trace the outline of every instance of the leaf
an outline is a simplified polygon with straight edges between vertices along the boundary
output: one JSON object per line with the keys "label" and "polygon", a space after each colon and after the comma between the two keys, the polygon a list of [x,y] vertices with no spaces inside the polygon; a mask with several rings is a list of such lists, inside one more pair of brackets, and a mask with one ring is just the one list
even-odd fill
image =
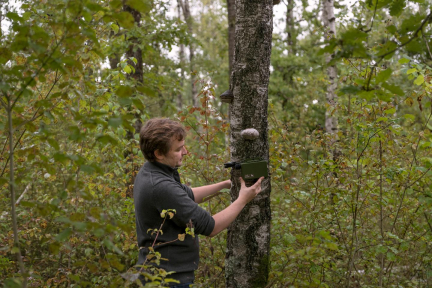
{"label": "leaf", "polygon": [[408,97],[407,97],[405,101],[405,102],[408,106],[412,106],[414,102],[414,100],[412,98]]}
{"label": "leaf", "polygon": [[174,216],[174,213],[172,212],[168,212],[169,217],[171,220]]}
{"label": "leaf", "polygon": [[339,91],[342,95],[345,94],[355,94],[362,90],[361,89],[359,86],[347,85],[349,86],[346,86],[342,87]]}
{"label": "leaf", "polygon": [[113,144],[117,144],[117,140],[112,137],[109,135],[99,135],[101,136],[97,136],[96,139],[99,142],[103,144],[109,144],[107,143]]}
{"label": "leaf", "polygon": [[358,94],[361,98],[366,99],[368,101],[370,101],[375,95],[375,90],[369,91],[363,91],[365,90],[361,91]]}
{"label": "leaf", "polygon": [[390,108],[392,109],[388,109],[383,112],[386,114],[394,114],[396,112],[396,108]]}
{"label": "leaf", "polygon": [[51,147],[52,147],[56,150],[60,150],[60,147],[57,141],[53,139],[49,138],[48,137],[47,141]]}
{"label": "leaf", "polygon": [[110,7],[114,9],[115,11],[115,9],[119,9],[121,8],[123,4],[121,0],[112,0],[114,1],[110,1],[109,6],[110,4]]}
{"label": "leaf", "polygon": [[390,102],[392,99],[392,95],[381,90],[377,90],[376,93],[376,95],[378,98],[379,99],[386,102]]}
{"label": "leaf", "polygon": [[185,239],[185,234],[178,234],[178,237],[179,241],[184,241]]}
{"label": "leaf", "polygon": [[61,232],[61,233],[56,236],[56,241],[60,242],[64,242],[65,240],[69,238],[72,233],[72,229],[70,228],[66,228],[66,229]]}
{"label": "leaf", "polygon": [[21,17],[16,13],[12,12],[8,12],[7,14],[6,12],[6,17],[13,21],[21,22],[23,20],[22,17]]}
{"label": "leaf", "polygon": [[382,83],[382,87],[383,87],[391,92],[400,96],[403,96],[404,94],[404,92],[399,86],[387,84],[388,83]]}
{"label": "leaf", "polygon": [[4,281],[4,287],[7,288],[21,288],[22,286],[20,282],[19,283],[17,279],[9,278]]}
{"label": "leaf", "polygon": [[424,83],[424,77],[423,75],[419,75],[414,82],[414,84],[419,85],[419,86]]}
{"label": "leaf", "polygon": [[141,0],[128,0],[127,2],[126,0],[126,5],[127,5],[136,10],[142,13],[146,13],[150,12],[151,8],[151,6],[149,2]]}
{"label": "leaf", "polygon": [[122,12],[114,14],[119,24],[123,27],[127,29],[130,29],[134,27],[135,20],[131,14],[127,12]]}
{"label": "leaf", "polygon": [[389,11],[391,16],[399,16],[402,12],[406,5],[405,1],[403,0],[395,0],[391,3]]}
{"label": "leaf", "polygon": [[113,23],[112,22],[111,27],[115,34],[117,34],[119,31],[119,26],[117,24]]}
{"label": "leaf", "polygon": [[396,29],[395,25],[389,25],[391,26],[387,26],[386,28],[389,33],[393,35],[395,35],[397,31],[397,27]]}
{"label": "leaf", "polygon": [[121,117],[113,117],[108,120],[108,125],[114,128],[116,128],[120,126],[122,124],[123,120]]}
{"label": "leaf", "polygon": [[10,59],[12,56],[12,51],[10,49],[4,48],[0,48],[0,64],[3,64],[10,60]]}
{"label": "leaf", "polygon": [[402,58],[397,61],[401,64],[405,64],[410,62],[410,60],[406,58]]}
{"label": "leaf", "polygon": [[8,179],[4,178],[5,177],[0,177],[0,187],[9,182]]}
{"label": "leaf", "polygon": [[160,214],[161,218],[165,218],[167,210],[166,212],[166,210],[162,210],[162,212]]}
{"label": "leaf", "polygon": [[124,254],[116,245],[115,246],[113,242],[106,238],[105,237],[103,241],[105,245],[105,246],[111,250],[112,250],[121,255],[125,255]]}
{"label": "leaf", "polygon": [[415,116],[411,114],[406,114],[405,113],[404,118],[412,120],[415,120]]}
{"label": "leaf", "polygon": [[130,74],[132,71],[131,67],[129,66],[131,65],[127,65],[123,68],[124,72],[127,72],[125,73]]}
{"label": "leaf", "polygon": [[136,108],[142,111],[145,108],[141,101],[142,100],[140,100],[136,98],[134,98],[133,100],[132,98],[132,103],[134,104]]}
{"label": "leaf", "polygon": [[388,69],[381,71],[376,77],[376,82],[378,83],[386,81],[391,75],[392,73],[392,71],[389,67]]}
{"label": "leaf", "polygon": [[389,41],[385,43],[377,53],[377,56],[380,57],[381,57],[386,54],[392,51],[394,51],[386,56],[385,55],[385,59],[389,59],[390,56],[390,59],[393,54],[394,54],[396,47],[397,49],[397,43],[393,41]]}
{"label": "leaf", "polygon": [[131,87],[127,86],[119,86],[115,93],[120,97],[131,97],[133,93],[133,89]]}
{"label": "leaf", "polygon": [[407,75],[414,73],[418,71],[417,68],[412,68],[407,71]]}
{"label": "leaf", "polygon": [[152,89],[144,86],[140,86],[136,87],[137,90],[142,93],[148,95],[146,96],[155,97],[157,96],[156,92]]}
{"label": "leaf", "polygon": [[127,272],[122,274],[121,273],[121,277],[130,282],[134,282],[139,278],[140,274],[141,273],[133,273]]}

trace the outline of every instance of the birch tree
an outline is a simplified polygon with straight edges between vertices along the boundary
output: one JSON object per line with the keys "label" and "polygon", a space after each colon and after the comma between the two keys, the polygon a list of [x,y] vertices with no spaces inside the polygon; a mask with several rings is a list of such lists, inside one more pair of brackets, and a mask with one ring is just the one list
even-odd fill
{"label": "birch tree", "polygon": [[[239,0],[235,2],[236,8],[235,46],[233,70],[231,76],[231,84],[234,98],[230,107],[231,139],[231,159],[238,162],[248,159],[269,159],[268,128],[267,114],[268,100],[268,90],[272,32],[273,27],[272,12],[273,0],[251,2],[244,0]],[[267,283],[269,268],[270,224],[271,217],[270,202],[270,179],[266,178],[262,183],[262,192],[244,208],[242,212],[228,229],[226,264],[226,287],[264,287]],[[231,197],[233,201],[238,197],[240,186],[240,170],[232,169],[232,184]],[[259,137],[254,140],[246,140],[241,137],[241,131],[248,128],[255,128],[259,133]]]}
{"label": "birch tree", "polygon": [[[336,67],[333,63],[327,67],[327,74],[329,82],[327,87],[326,98],[328,106],[326,110],[325,124],[326,132],[332,134],[337,133],[337,124],[338,126],[337,118],[333,115],[334,109],[336,109],[337,100],[337,96],[335,92],[337,87],[337,81],[336,83],[337,73]],[[336,37],[335,19],[334,12],[334,0],[323,0],[323,9],[322,18],[323,24],[326,30],[326,37],[331,38]],[[331,61],[335,54],[328,54],[326,57],[326,61],[327,65]],[[330,148],[334,141],[334,136],[329,145]]]}

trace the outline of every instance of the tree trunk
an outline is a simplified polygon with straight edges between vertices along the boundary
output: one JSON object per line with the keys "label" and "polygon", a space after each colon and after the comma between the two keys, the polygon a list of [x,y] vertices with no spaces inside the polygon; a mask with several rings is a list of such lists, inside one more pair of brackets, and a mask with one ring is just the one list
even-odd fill
{"label": "tree trunk", "polygon": [[[120,61],[120,55],[117,53],[111,51],[111,52],[108,56],[111,70],[112,69],[116,69]],[[110,33],[110,38],[114,38],[115,34],[114,30],[111,30]]]}
{"label": "tree trunk", "polygon": [[[185,76],[184,73],[184,58],[185,48],[184,44],[180,44],[180,47],[179,56],[181,73],[179,86],[180,90],[178,93],[177,100],[177,106],[179,110],[181,110],[183,105],[183,89]],[[179,21],[181,18],[181,7],[182,5],[180,0],[176,0],[178,4],[177,9]]]}
{"label": "tree trunk", "polygon": [[[142,83],[143,81],[143,66],[142,51],[137,44],[139,44],[137,39],[134,36],[128,39],[130,43],[128,50],[126,52],[126,56],[128,60],[128,64],[134,67],[135,71],[128,75],[137,81],[137,82]],[[123,10],[130,13],[133,17],[137,26],[140,27],[141,16],[140,12],[135,10],[127,5],[123,5]],[[136,64],[131,60],[128,59],[133,57],[137,60]]]}
{"label": "tree trunk", "polygon": [[[129,79],[134,79],[136,83],[142,84],[143,80],[143,67],[142,50],[138,47],[139,41],[136,37],[132,37],[128,39],[129,43],[128,51],[127,49],[126,53],[126,57],[128,60],[128,64],[134,67],[136,71],[132,71],[128,76]],[[130,179],[128,183],[126,183],[127,187],[126,195],[129,197],[133,197],[133,185],[135,178],[135,171],[133,159],[133,153],[131,149],[126,149],[125,153],[125,157],[130,166],[125,169],[125,173],[131,175]],[[130,140],[134,139],[134,134],[139,133],[142,123],[140,119],[140,114],[135,115],[136,120],[133,126],[135,131],[127,131],[126,136],[127,139]],[[135,21],[137,27],[140,27],[141,16],[140,12],[134,9],[127,5],[123,5],[123,10],[130,13],[133,17]],[[136,64],[129,58],[134,57],[136,60]]]}
{"label": "tree trunk", "polygon": [[287,10],[286,21],[287,42],[288,46],[288,51],[290,55],[296,54],[295,53],[295,43],[296,37],[295,37],[294,16],[294,12],[293,14],[294,6],[294,0],[288,0]]}
{"label": "tree trunk", "polygon": [[[190,42],[189,47],[189,57],[191,77],[191,89],[192,105],[197,108],[198,103],[197,98],[196,100],[197,94],[195,83],[196,80],[194,68],[194,47],[192,42]],[[181,3],[181,5],[186,23],[188,28],[188,32],[191,38],[193,35],[193,31],[192,26],[193,24],[189,6],[189,0],[179,0],[179,3]]]}
{"label": "tree trunk", "polygon": [[235,42],[235,18],[236,20],[235,13],[235,0],[227,0],[228,18],[228,36],[229,58],[229,83],[231,88],[231,77],[234,58]]}
{"label": "tree trunk", "polygon": [[[234,99],[230,107],[231,121],[231,159],[238,162],[248,159],[269,159],[268,128],[267,114],[268,102],[268,92],[272,31],[273,26],[272,21],[272,0],[256,1],[236,0],[236,9],[235,50],[233,70],[231,81]],[[264,287],[268,281],[269,263],[270,233],[271,212],[270,207],[270,179],[266,178],[262,183],[262,192],[246,206],[237,218],[228,228],[226,263],[226,287]],[[231,192],[232,202],[238,197],[240,186],[239,180],[240,170],[232,170],[231,178],[233,185]],[[257,140],[243,140],[239,133],[246,128],[255,128],[261,134]]]}
{"label": "tree trunk", "polygon": [[[325,124],[326,132],[332,134],[337,133],[338,127],[337,129],[338,123],[336,117],[331,114],[336,107],[337,101],[337,96],[335,92],[337,87],[337,71],[335,65],[330,65],[327,69],[327,73],[329,81],[327,88],[326,99],[329,106],[326,110]],[[326,30],[326,34],[327,38],[331,38],[336,37],[335,19],[334,12],[334,0],[323,0],[323,15],[322,13],[323,24]],[[326,63],[330,62],[334,56],[334,54],[330,54],[326,56]],[[335,136],[329,145],[330,148],[335,140]]]}

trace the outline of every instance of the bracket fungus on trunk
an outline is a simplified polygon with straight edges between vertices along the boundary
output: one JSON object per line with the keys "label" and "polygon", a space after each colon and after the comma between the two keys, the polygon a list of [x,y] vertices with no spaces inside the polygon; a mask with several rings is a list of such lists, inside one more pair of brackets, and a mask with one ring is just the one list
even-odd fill
{"label": "bracket fungus on trunk", "polygon": [[230,103],[232,103],[234,96],[232,91],[230,90],[228,90],[226,91],[220,95],[221,102]]}
{"label": "bracket fungus on trunk", "polygon": [[252,128],[247,128],[249,129],[242,130],[240,135],[241,135],[242,138],[246,140],[254,140],[258,138],[259,137],[259,133],[256,129]]}

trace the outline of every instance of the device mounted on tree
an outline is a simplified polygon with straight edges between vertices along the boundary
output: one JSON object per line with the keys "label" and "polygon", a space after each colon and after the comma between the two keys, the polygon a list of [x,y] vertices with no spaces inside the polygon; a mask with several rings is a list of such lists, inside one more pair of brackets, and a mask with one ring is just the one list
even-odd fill
{"label": "device mounted on tree", "polygon": [[253,180],[258,179],[261,177],[268,177],[268,174],[267,161],[263,160],[245,160],[247,161],[239,162],[229,162],[224,164],[225,169],[226,168],[241,169],[241,175],[244,180]]}

